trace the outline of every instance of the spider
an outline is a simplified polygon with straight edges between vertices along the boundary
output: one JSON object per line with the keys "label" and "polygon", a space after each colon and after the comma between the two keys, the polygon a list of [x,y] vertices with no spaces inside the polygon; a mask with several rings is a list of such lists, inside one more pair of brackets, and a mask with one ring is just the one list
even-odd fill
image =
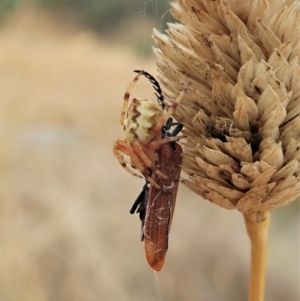
{"label": "spider", "polygon": [[[179,137],[162,137],[163,128],[165,124],[177,107],[179,103],[189,87],[190,83],[187,84],[183,90],[164,115],[165,104],[161,89],[156,79],[148,73],[144,71],[134,70],[138,73],[129,86],[124,95],[123,109],[121,113],[120,121],[125,135],[125,140],[117,140],[114,144],[114,154],[123,168],[133,175],[139,177],[143,177],[152,185],[158,189],[162,189],[159,185],[151,176],[153,173],[162,178],[167,179],[168,177],[155,166],[158,159],[158,155],[155,150],[159,149],[163,144],[181,139]],[[157,93],[156,93],[158,104],[150,100],[141,98],[133,98],[129,105],[130,93],[142,74],[149,79]],[[129,157],[125,159],[124,155]]]}

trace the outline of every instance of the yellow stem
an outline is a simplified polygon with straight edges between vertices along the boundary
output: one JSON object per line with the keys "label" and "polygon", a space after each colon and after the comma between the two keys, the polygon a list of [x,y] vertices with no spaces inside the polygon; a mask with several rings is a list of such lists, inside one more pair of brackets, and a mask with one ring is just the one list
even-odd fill
{"label": "yellow stem", "polygon": [[270,212],[256,212],[258,213],[247,214],[249,215],[244,214],[245,223],[246,223],[247,232],[249,236],[251,244],[251,270],[249,288],[248,301],[263,301],[264,299],[265,278],[267,250],[268,232],[270,221]]}

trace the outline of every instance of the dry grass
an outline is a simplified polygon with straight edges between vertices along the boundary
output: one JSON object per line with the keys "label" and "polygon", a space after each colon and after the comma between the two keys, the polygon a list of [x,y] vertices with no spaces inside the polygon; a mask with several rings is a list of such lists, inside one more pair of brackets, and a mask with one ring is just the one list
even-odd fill
{"label": "dry grass", "polygon": [[[42,15],[16,14],[0,32],[0,135],[2,143],[0,153],[1,198],[0,301],[6,301],[127,300],[158,300],[161,293],[161,300],[225,300],[245,300],[246,296],[249,258],[249,245],[242,217],[238,212],[228,212],[201,200],[181,185],[170,240],[170,245],[165,267],[158,277],[159,289],[154,275],[144,259],[143,244],[139,242],[140,224],[137,216],[132,216],[127,212],[144,183],[123,171],[112,154],[112,146],[115,139],[122,136],[119,120],[120,110],[125,89],[133,77],[133,69],[144,69],[155,75],[155,63],[151,60],[136,59],[123,45],[112,47],[90,33],[63,27]],[[271,230],[267,288],[267,300],[280,301],[284,300],[297,301],[299,296],[299,214],[286,218],[291,211],[299,208],[296,203],[273,214],[273,224]],[[153,93],[147,80],[141,81],[134,91],[134,95],[149,97]]]}

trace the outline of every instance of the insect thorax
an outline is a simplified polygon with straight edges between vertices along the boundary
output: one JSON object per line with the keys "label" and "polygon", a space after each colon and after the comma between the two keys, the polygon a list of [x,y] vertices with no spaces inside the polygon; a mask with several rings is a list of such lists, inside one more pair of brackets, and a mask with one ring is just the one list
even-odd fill
{"label": "insect thorax", "polygon": [[134,98],[131,103],[127,111],[123,127],[126,137],[131,142],[135,141],[139,141],[146,144],[150,142],[154,138],[155,134],[153,131],[153,129],[158,122],[162,118],[163,114],[163,109],[159,104],[154,102],[150,100],[139,98]]}

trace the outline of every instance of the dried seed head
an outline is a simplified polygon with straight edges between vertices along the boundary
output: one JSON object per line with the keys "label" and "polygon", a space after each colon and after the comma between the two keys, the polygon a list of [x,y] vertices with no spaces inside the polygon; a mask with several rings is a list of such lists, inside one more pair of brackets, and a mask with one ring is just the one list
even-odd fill
{"label": "dried seed head", "polygon": [[222,207],[229,209],[236,208],[245,213],[265,211],[288,204],[300,195],[300,30],[300,5],[299,1],[257,0],[218,0],[214,1],[178,0],[172,4],[172,15],[183,24],[170,24],[166,35],[154,30],[153,36],[158,46],[154,51],[165,96],[170,102],[174,100],[186,82],[191,81],[191,87],[173,116],[185,126],[184,133],[187,137],[183,162],[183,171],[189,176],[181,181],[200,196]]}

